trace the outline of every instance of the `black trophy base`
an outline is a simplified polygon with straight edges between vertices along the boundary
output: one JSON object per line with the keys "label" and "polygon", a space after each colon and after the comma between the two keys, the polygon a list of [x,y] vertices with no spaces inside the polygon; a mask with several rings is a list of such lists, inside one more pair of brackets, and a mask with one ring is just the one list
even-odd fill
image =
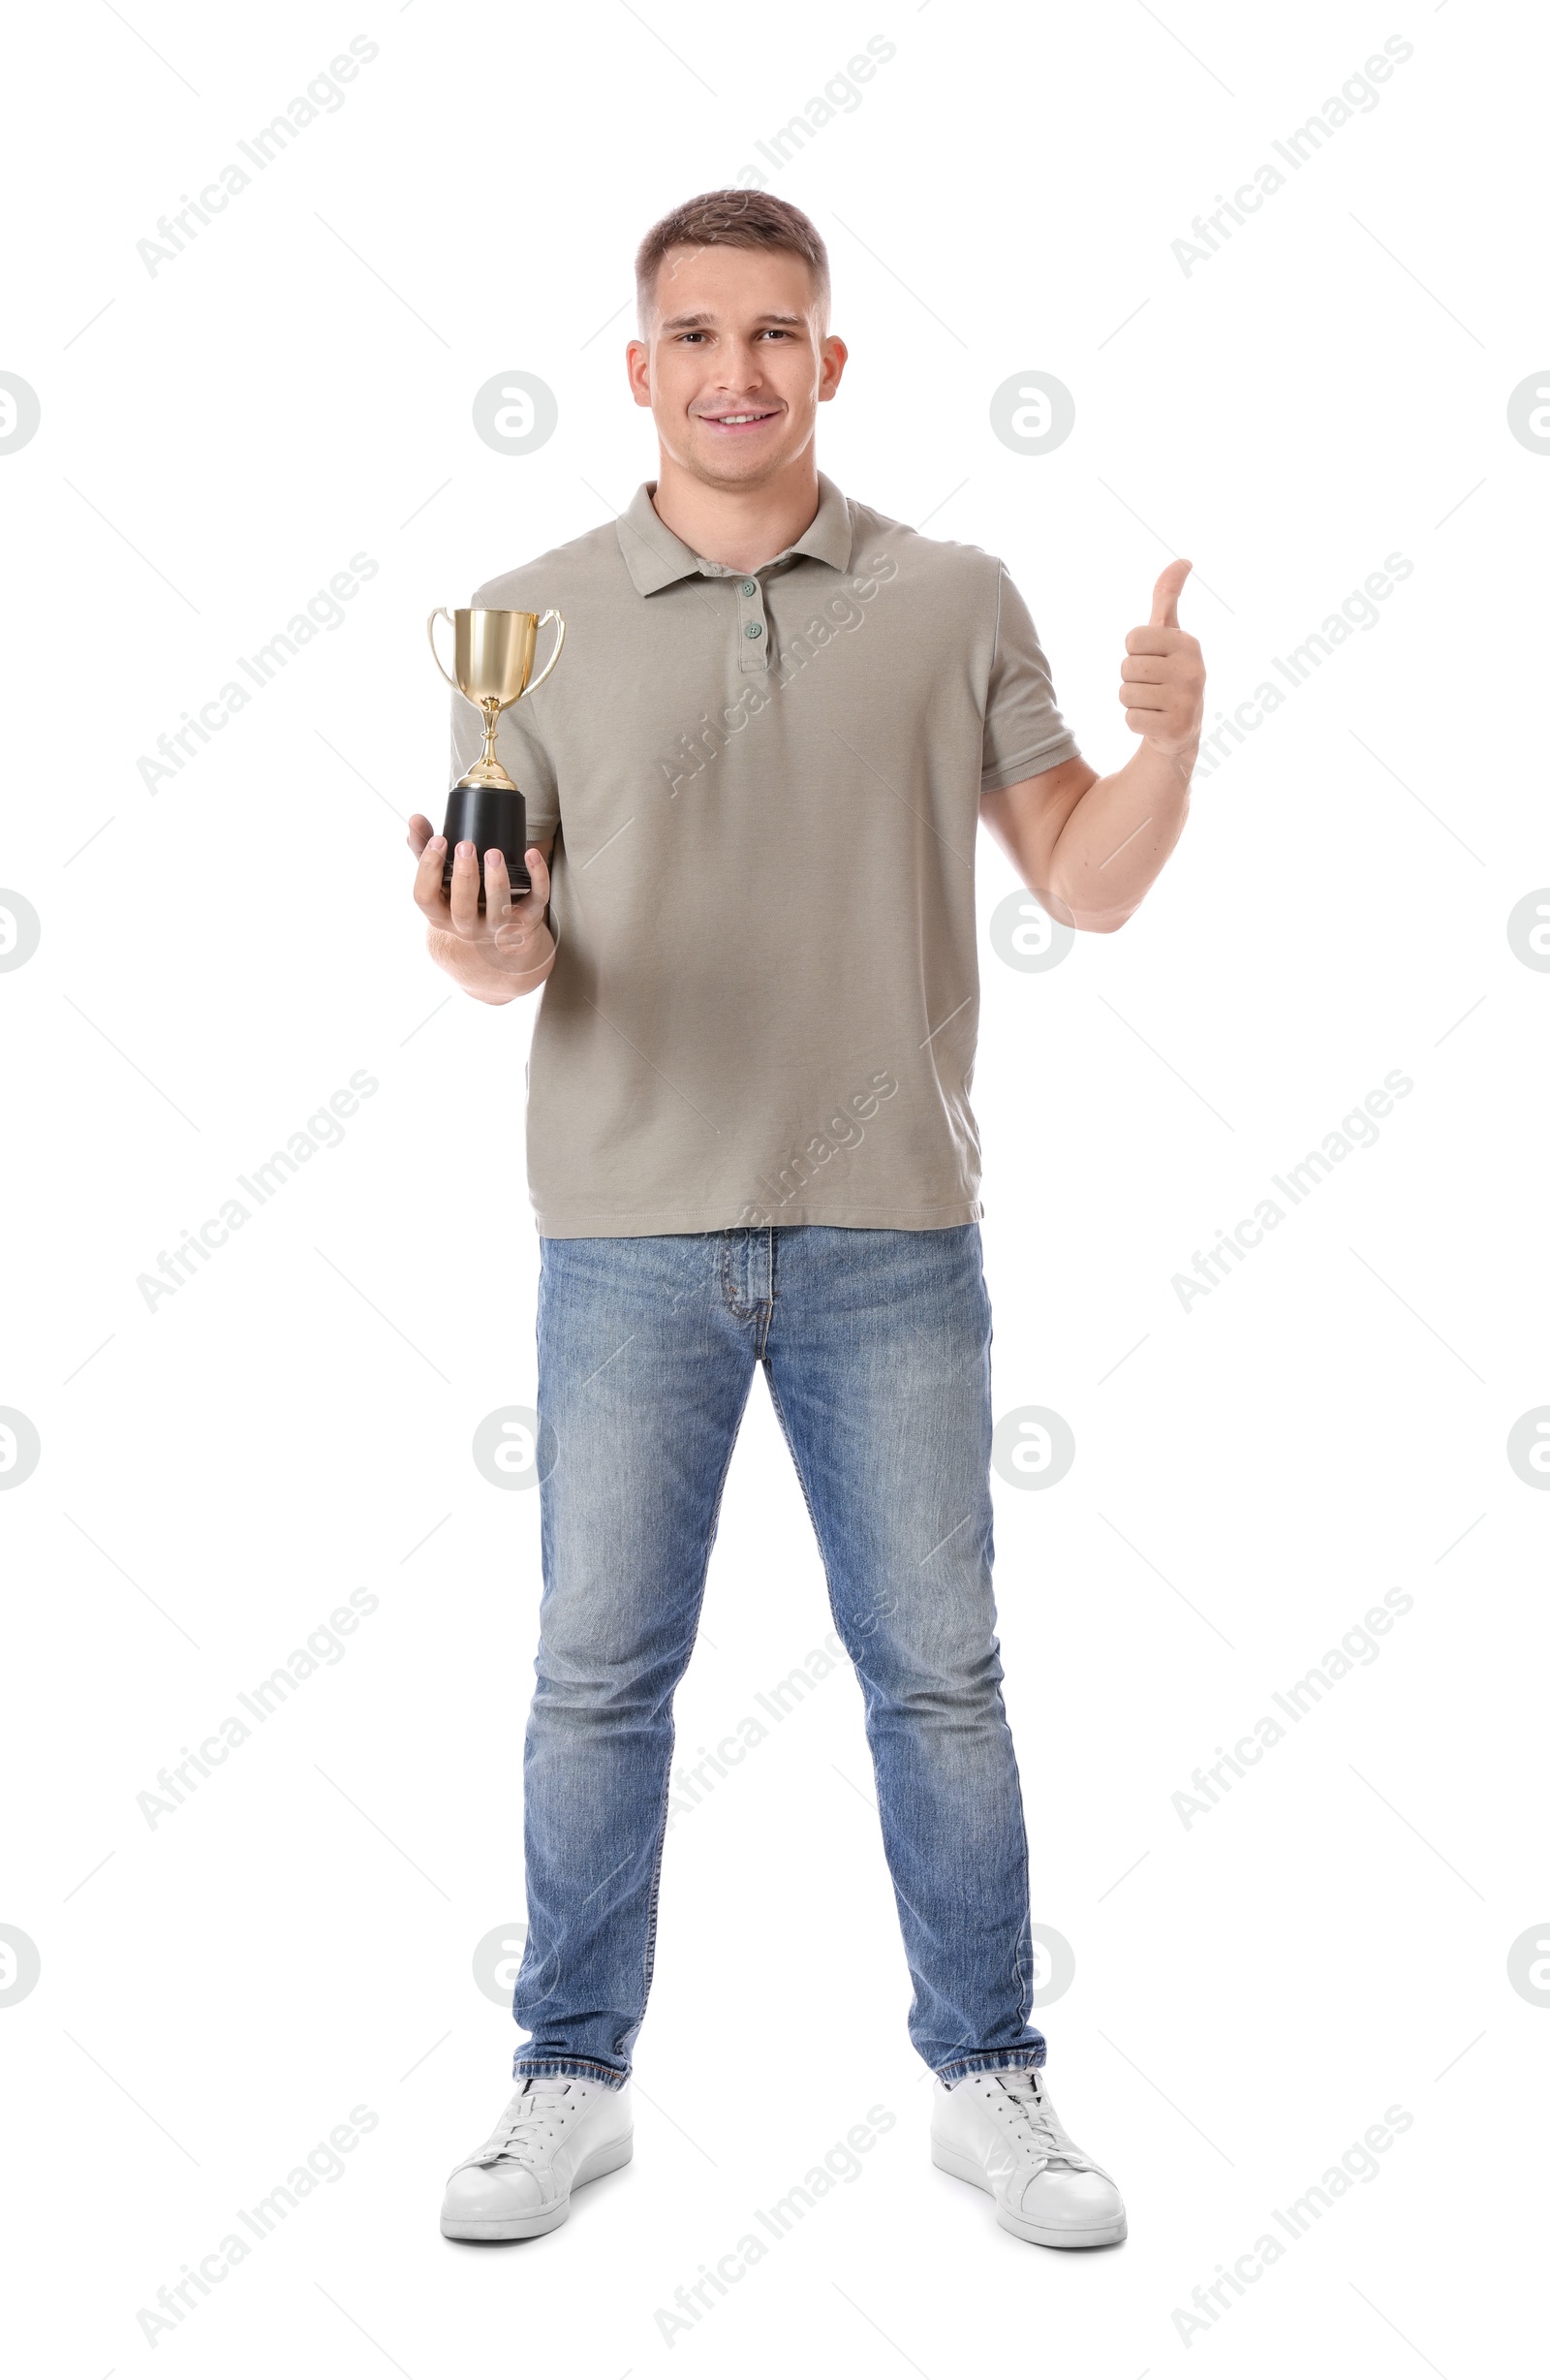
{"label": "black trophy base", "polygon": [[518,790],[464,780],[450,790],[444,831],[447,841],[443,877],[443,891],[450,893],[455,847],[461,841],[473,841],[478,859],[480,878],[479,907],[485,907],[484,859],[487,850],[498,850],[505,859],[512,894],[516,898],[531,891],[531,879],[524,861],[527,837],[524,795]]}

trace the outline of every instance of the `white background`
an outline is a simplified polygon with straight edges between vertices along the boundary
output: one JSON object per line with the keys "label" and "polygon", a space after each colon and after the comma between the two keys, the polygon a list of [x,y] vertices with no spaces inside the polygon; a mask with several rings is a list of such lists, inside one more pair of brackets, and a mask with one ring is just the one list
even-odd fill
{"label": "white background", "polygon": [[[1506,915],[1550,877],[1539,704],[1547,460],[1509,434],[1508,392],[1547,363],[1539,227],[1545,37],[1526,8],[933,7],[713,12],[684,6],[238,8],[66,3],[12,19],[4,133],[8,295],[0,362],[39,392],[39,434],[0,459],[6,670],[3,882],[41,916],[37,955],[0,980],[10,1155],[0,1398],[40,1430],[42,1461],[1,1503],[8,1856],[0,1918],[37,1944],[42,1980],[0,2010],[16,2367],[93,2379],[157,2363],[198,2374],[728,2371],[952,2375],[974,2361],[1128,2380],[1189,2357],[1221,2372],[1496,2373],[1513,2364],[1542,2223],[1545,2009],[1508,1982],[1509,1946],[1549,1920],[1542,1854],[1545,1498],[1507,1466],[1509,1425],[1550,1397],[1541,1247],[1546,977],[1512,955]],[[451,996],[425,957],[401,822],[447,784],[447,698],[423,645],[426,611],[621,508],[655,458],[622,378],[634,243],[666,206],[758,165],[766,141],[878,32],[897,52],[769,186],[809,209],[829,240],[850,372],[821,429],[826,470],[885,513],[1008,557],[1090,761],[1120,765],[1117,660],[1171,553],[1196,562],[1182,609],[1228,710],[1396,549],[1413,575],[1207,783],[1168,871],[1131,924],[1031,975],[983,951],[982,1120],[998,1408],[1049,1405],[1075,1429],[1075,1466],[1047,1493],[996,1483],[1002,1639],[1034,1846],[1034,1915],[1073,1946],[1075,1982],[1041,2018],[1060,2112],[1126,2191],[1132,2238],[1114,2254],[1061,2258],[1001,2233],[989,2202],[936,2172],[853,1678],[842,1670],[670,1835],[633,2163],[535,2245],[477,2251],[439,2239],[441,2183],[505,2103],[514,2029],[472,1979],[474,1945],[521,1920],[519,1764],[539,1597],[538,1496],[496,1491],[469,1456],[481,1418],[533,1397],[536,1241],[522,1168],[526,1011]],[[831,1624],[797,1487],[756,1387],[678,1717],[685,1751],[725,1734]],[[381,1085],[328,1149],[154,1313],[137,1278],[361,1067]],[[292,1703],[154,1831],[136,1800],[356,1587],[381,1606]],[[1414,1091],[1229,1280],[1185,1312],[1170,1280],[1395,1068]],[[329,2183],[151,2349],[138,2311],[362,2103],[380,2119]],[[154,796],[136,765],[360,550],[381,566],[345,615]],[[1230,1796],[1186,1830],[1170,1799],[1392,1587],[1414,1609]],[[1220,253],[1186,276],[1170,247],[1396,32],[1414,56]],[[380,53],[286,154],[154,276],[136,247],[358,33]],[[878,2102],[897,2120],[847,2182],[670,2347],[654,2318]],[[1361,2183],[1192,2343],[1171,2317],[1395,2104],[1414,2119]],[[501,456],[474,435],[474,391],[517,368],[555,391],[560,425],[540,453]],[[1011,454],[990,431],[991,392],[1035,368],[1072,390],[1076,429],[1047,456]],[[1014,882],[982,838],[984,919]]]}

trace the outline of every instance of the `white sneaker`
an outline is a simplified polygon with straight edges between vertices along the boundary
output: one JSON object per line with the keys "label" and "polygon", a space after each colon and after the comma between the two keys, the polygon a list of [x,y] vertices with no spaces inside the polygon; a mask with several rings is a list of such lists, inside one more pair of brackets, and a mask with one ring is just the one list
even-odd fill
{"label": "white sneaker", "polygon": [[633,2114],[629,2085],[610,2089],[586,2079],[563,2076],[526,2076],[486,2142],[453,2170],[447,2186],[439,2228],[448,2239],[488,2240],[524,2239],[549,2232],[567,2220],[572,2190],[624,2165],[633,2155]]}
{"label": "white sneaker", "polygon": [[933,2163],[995,2197],[998,2223],[1018,2237],[1050,2247],[1081,2247],[1116,2244],[1128,2236],[1124,2204],[1111,2177],[1070,2141],[1050,2101],[1039,2069],[972,2073],[950,2087],[939,2080],[935,2087],[931,2138]]}

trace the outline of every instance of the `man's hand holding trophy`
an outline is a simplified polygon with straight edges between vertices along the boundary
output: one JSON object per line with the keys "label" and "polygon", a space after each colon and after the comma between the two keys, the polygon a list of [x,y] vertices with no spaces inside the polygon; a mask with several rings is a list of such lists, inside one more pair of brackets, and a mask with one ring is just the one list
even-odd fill
{"label": "man's hand holding trophy", "polygon": [[[560,612],[442,608],[432,611],[426,623],[433,658],[450,686],[482,712],[484,732],[482,753],[450,790],[443,835],[434,836],[429,819],[418,814],[410,820],[410,845],[419,862],[415,885],[416,903],[431,924],[431,954],[471,992],[496,1002],[514,996],[547,973],[555,950],[544,920],[550,882],[542,848],[528,846],[525,798],[495,753],[499,715],[544,681],[559,660],[566,626]],[[450,618],[453,632],[452,670],[448,672],[435,645],[436,618]],[[556,632],[550,658],[536,677],[532,674],[539,631],[552,621]]]}

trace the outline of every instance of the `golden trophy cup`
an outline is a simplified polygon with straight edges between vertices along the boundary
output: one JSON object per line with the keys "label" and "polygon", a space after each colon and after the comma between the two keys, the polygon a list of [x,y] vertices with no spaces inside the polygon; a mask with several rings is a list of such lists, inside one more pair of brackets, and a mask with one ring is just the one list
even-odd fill
{"label": "golden trophy cup", "polygon": [[[475,845],[480,874],[479,906],[485,907],[484,858],[490,848],[503,853],[513,897],[532,890],[524,856],[527,842],[525,798],[496,756],[495,739],[500,714],[543,682],[558,661],[565,638],[564,617],[552,607],[540,614],[525,611],[440,607],[427,616],[427,633],[436,665],[450,685],[483,713],[484,740],[480,757],[450,790],[445,830],[447,842],[442,888],[450,893],[456,843],[467,839]],[[435,646],[434,624],[438,617],[450,618],[453,628],[453,668],[449,673]],[[549,660],[536,677],[531,676],[539,629],[552,621],[557,628]]]}

